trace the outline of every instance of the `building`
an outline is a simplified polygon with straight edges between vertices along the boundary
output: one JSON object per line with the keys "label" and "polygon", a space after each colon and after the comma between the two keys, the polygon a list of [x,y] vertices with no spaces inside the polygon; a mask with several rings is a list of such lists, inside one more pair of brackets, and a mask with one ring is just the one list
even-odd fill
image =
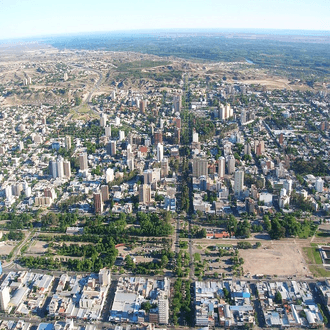
{"label": "building", "polygon": [[144,184],[140,186],[139,191],[139,203],[145,204],[149,204],[151,201],[151,189],[150,185],[146,184]]}
{"label": "building", "polygon": [[93,194],[94,204],[94,209],[95,213],[103,213],[103,206],[102,193],[98,192],[99,193],[95,193]]}
{"label": "building", "polygon": [[217,161],[218,167],[218,174],[219,178],[224,178],[225,174],[225,159],[224,157],[220,157]]}
{"label": "building", "polygon": [[315,189],[316,191],[321,193],[322,191],[323,193],[324,181],[319,177],[315,182]]}
{"label": "building", "polygon": [[193,176],[198,178],[201,176],[208,176],[208,162],[206,159],[198,158],[194,158],[192,164],[193,172]]}
{"label": "building", "polygon": [[108,168],[106,171],[105,176],[106,183],[112,182],[114,179],[114,170],[112,168]]}
{"label": "building", "polygon": [[227,159],[227,166],[228,174],[233,174],[235,171],[235,159],[233,155],[231,153]]}
{"label": "building", "polygon": [[50,174],[52,177],[53,178],[57,178],[57,165],[55,160],[50,160],[49,163],[49,170]]}
{"label": "building", "polygon": [[182,98],[181,94],[177,94],[179,95],[175,95],[173,99],[173,107],[175,112],[180,112],[182,107]]}
{"label": "building", "polygon": [[106,126],[105,129],[105,136],[107,137],[111,137],[111,126]]}
{"label": "building", "polygon": [[70,178],[71,176],[71,165],[70,161],[66,161],[66,159],[63,163],[63,167],[64,175],[65,177]]}
{"label": "building", "polygon": [[103,112],[100,116],[100,126],[102,127],[106,127],[107,121],[107,115],[104,113]]}
{"label": "building", "polygon": [[125,140],[125,131],[120,130],[119,133],[119,141],[121,141]]}
{"label": "building", "polygon": [[159,319],[158,320],[159,324],[168,324],[169,316],[169,302],[167,298],[163,299],[158,299],[158,315]]}
{"label": "building", "polygon": [[79,160],[80,170],[82,171],[86,171],[88,168],[87,154],[86,152],[81,154],[80,153]]}
{"label": "building", "polygon": [[234,191],[235,195],[240,196],[243,190],[244,182],[244,171],[242,170],[237,170],[235,173],[234,187]]}
{"label": "building", "polygon": [[163,145],[160,143],[158,143],[157,146],[157,161],[160,162],[163,160],[163,156],[164,152],[163,149]]}
{"label": "building", "polygon": [[169,172],[168,162],[168,158],[163,158],[161,162],[161,177],[167,177]]}
{"label": "building", "polygon": [[194,130],[193,129],[192,138],[192,142],[194,143],[198,143],[199,141],[199,137],[198,133]]}
{"label": "building", "polygon": [[117,155],[116,154],[116,141],[112,140],[113,141],[109,141],[106,147],[107,154],[111,156]]}
{"label": "building", "polygon": [[99,275],[99,280],[100,286],[107,286],[111,284],[111,271],[109,269],[105,268],[101,269],[100,268]]}
{"label": "building", "polygon": [[154,135],[154,144],[157,145],[159,144],[157,143],[161,143],[161,144],[163,143],[163,139],[162,132],[159,130],[155,132]]}
{"label": "building", "polygon": [[0,310],[3,311],[7,311],[9,302],[10,302],[10,293],[9,295],[10,288],[7,286],[0,290]]}
{"label": "building", "polygon": [[60,157],[56,160],[57,176],[57,177],[62,178],[64,177],[63,159],[64,158]]}
{"label": "building", "polygon": [[67,151],[71,149],[71,136],[65,136],[65,142],[64,140],[65,144],[65,148]]}
{"label": "building", "polygon": [[105,202],[109,200],[109,186],[107,185],[102,185],[101,187],[102,201]]}

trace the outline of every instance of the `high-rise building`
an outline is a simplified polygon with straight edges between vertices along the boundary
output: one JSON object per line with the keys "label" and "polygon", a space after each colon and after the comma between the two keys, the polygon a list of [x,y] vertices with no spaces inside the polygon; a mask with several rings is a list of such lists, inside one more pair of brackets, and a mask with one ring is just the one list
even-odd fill
{"label": "high-rise building", "polygon": [[5,286],[4,288],[0,290],[0,310],[3,311],[7,311],[9,302],[10,302],[10,294],[9,292],[10,290],[8,286]]}
{"label": "high-rise building", "polygon": [[291,179],[288,179],[284,180],[283,184],[283,188],[285,188],[289,196],[290,194],[291,196],[292,188],[292,183],[293,183]]}
{"label": "high-rise building", "polygon": [[100,126],[102,127],[106,127],[107,121],[107,115],[104,113],[103,112],[100,116]]}
{"label": "high-rise building", "polygon": [[176,112],[180,112],[182,107],[182,98],[181,94],[177,94],[179,95],[175,95],[173,99],[173,105],[174,109]]}
{"label": "high-rise building", "polygon": [[256,155],[261,156],[264,152],[265,151],[264,142],[265,141],[261,140],[259,141],[255,141],[255,151]]}
{"label": "high-rise building", "polygon": [[148,184],[152,183],[153,179],[153,171],[150,169],[146,170],[143,173],[144,180],[144,184]]}
{"label": "high-rise building", "polygon": [[94,209],[95,213],[102,213],[103,211],[103,205],[102,194],[99,192],[93,194],[94,204]]}
{"label": "high-rise building", "polygon": [[141,113],[145,113],[145,112],[147,105],[147,100],[140,100],[140,104],[139,105],[140,111]]}
{"label": "high-rise building", "polygon": [[194,158],[192,163],[193,175],[193,176],[198,178],[203,175],[207,177],[208,175],[208,162],[206,159],[198,158]]}
{"label": "high-rise building", "polygon": [[235,195],[240,196],[243,190],[244,182],[244,171],[242,170],[236,170],[235,172],[234,187],[234,191]]}
{"label": "high-rise building", "polygon": [[163,160],[161,162],[161,177],[167,177],[168,175],[169,170],[168,167],[168,160],[167,158],[163,158]]}
{"label": "high-rise building", "polygon": [[165,299],[159,299],[158,302],[159,323],[160,324],[168,324],[169,316],[169,302],[167,298],[163,298]]}
{"label": "high-rise building", "polygon": [[121,117],[116,117],[115,120],[115,126],[120,126],[120,121],[121,123],[120,118]]}
{"label": "high-rise building", "polygon": [[106,147],[107,153],[108,154],[111,156],[117,155],[116,154],[116,141],[114,140],[110,141],[109,141]]}
{"label": "high-rise building", "polygon": [[132,148],[131,144],[128,144],[126,148],[126,156],[127,164],[132,157],[133,157]]}
{"label": "high-rise building", "polygon": [[65,144],[65,148],[67,151],[71,149],[71,136],[65,136],[65,142],[64,140]]}
{"label": "high-rise building", "polygon": [[159,143],[163,143],[163,139],[162,132],[159,130],[155,132],[154,135],[154,142],[156,146]]}
{"label": "high-rise building", "polygon": [[120,130],[119,133],[119,141],[121,141],[125,140],[125,131]]}
{"label": "high-rise building", "polygon": [[112,168],[108,168],[106,171],[105,177],[106,183],[112,182],[114,179],[114,170]]}
{"label": "high-rise building", "polygon": [[111,284],[111,273],[110,269],[104,268],[99,270],[99,282],[100,286],[107,286]]}
{"label": "high-rise building", "polygon": [[193,129],[192,140],[193,143],[198,143],[199,141],[199,137],[198,133],[194,130]]}
{"label": "high-rise building", "polygon": [[235,159],[233,155],[229,155],[227,160],[227,164],[228,174],[233,174],[235,171]]}
{"label": "high-rise building", "polygon": [[9,201],[9,203],[12,199],[12,187],[13,186],[9,185],[5,188],[5,193],[7,201]]}
{"label": "high-rise building", "polygon": [[102,201],[105,202],[109,200],[109,186],[107,185],[102,185],[101,187]]}
{"label": "high-rise building", "polygon": [[219,178],[224,178],[225,174],[225,159],[223,156],[221,157],[217,160],[218,170],[218,174]]}
{"label": "high-rise building", "polygon": [[316,180],[315,185],[315,190],[318,192],[323,192],[324,182],[320,177]]}
{"label": "high-rise building", "polygon": [[149,204],[151,200],[151,189],[150,185],[146,184],[144,184],[140,186],[139,191],[139,202],[143,204]]}
{"label": "high-rise building", "polygon": [[63,163],[64,176],[68,178],[72,177],[71,176],[71,165],[70,161],[65,160]]}
{"label": "high-rise building", "polygon": [[127,162],[128,169],[131,171],[134,171],[135,167],[135,163],[134,156],[130,158]]}
{"label": "high-rise building", "polygon": [[56,160],[57,176],[57,177],[62,178],[64,177],[63,159],[64,158],[60,157]]}
{"label": "high-rise building", "polygon": [[107,137],[111,137],[111,126],[106,126],[105,129],[105,136]]}
{"label": "high-rise building", "polygon": [[163,160],[163,145],[160,143],[158,143],[157,146],[157,161],[160,162]]}
{"label": "high-rise building", "polygon": [[82,171],[86,171],[88,169],[88,165],[87,154],[85,151],[85,153],[81,153],[79,157],[79,162],[81,172]]}

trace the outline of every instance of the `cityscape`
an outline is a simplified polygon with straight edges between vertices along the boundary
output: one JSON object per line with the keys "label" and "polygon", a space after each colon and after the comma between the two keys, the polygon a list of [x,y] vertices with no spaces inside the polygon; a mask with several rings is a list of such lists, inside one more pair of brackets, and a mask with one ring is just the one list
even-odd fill
{"label": "cityscape", "polygon": [[[46,4],[36,0],[31,8],[4,0],[0,5],[0,330],[181,330],[304,328],[313,329],[330,328],[330,44],[325,8],[318,1],[311,10],[310,23],[300,24],[308,3],[303,0],[289,23],[272,3],[273,16],[260,8],[254,13],[247,7],[249,19],[265,14],[264,19],[242,28],[248,21],[242,13],[233,14],[243,2],[224,8],[222,26],[213,13],[222,6],[207,0],[198,11],[196,2],[188,9],[179,0],[176,11],[188,10],[176,25],[176,14],[169,15],[170,5],[152,8],[148,0],[138,8],[129,0],[124,11],[121,3],[111,4],[96,0],[103,13],[86,2]],[[14,27],[9,17],[14,13],[22,22]],[[319,23],[312,14],[316,10],[320,10]],[[58,15],[60,6],[66,6],[63,15]],[[291,4],[283,5],[283,9],[292,10]],[[272,19],[278,17],[279,23],[275,26]],[[29,23],[24,17],[31,15]]]}

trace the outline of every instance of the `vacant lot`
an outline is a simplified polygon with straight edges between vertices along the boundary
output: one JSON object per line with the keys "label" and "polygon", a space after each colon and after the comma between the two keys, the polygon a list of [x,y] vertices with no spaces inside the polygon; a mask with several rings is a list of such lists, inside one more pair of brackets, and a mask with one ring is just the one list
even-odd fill
{"label": "vacant lot", "polygon": [[36,256],[44,254],[47,250],[48,246],[48,243],[44,241],[38,241],[36,240],[32,242],[32,243],[27,250],[26,249],[25,255],[34,255]]}
{"label": "vacant lot", "polygon": [[294,244],[271,244],[270,242],[257,249],[240,250],[239,255],[244,258],[244,263],[243,268],[245,273],[251,273],[251,275],[259,274],[268,275],[287,276],[292,275],[303,276],[310,275],[307,265],[300,247]]}

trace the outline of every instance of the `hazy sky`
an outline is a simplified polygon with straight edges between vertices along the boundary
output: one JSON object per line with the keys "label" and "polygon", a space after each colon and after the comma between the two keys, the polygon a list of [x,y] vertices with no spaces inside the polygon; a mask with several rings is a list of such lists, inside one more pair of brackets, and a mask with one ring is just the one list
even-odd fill
{"label": "hazy sky", "polygon": [[55,34],[83,32],[146,29],[188,28],[258,28],[281,29],[330,30],[330,0],[324,0],[188,0],[79,0],[0,0],[0,40],[9,38]]}

